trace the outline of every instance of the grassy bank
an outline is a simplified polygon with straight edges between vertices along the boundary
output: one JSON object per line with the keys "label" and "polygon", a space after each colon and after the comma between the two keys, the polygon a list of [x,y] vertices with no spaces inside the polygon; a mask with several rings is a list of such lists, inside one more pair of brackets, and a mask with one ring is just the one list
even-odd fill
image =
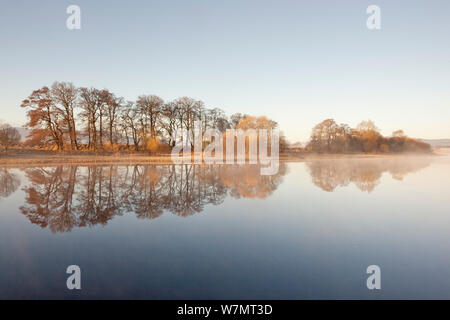
{"label": "grassy bank", "polygon": [[[121,153],[106,153],[84,152],[63,152],[39,150],[13,150],[8,150],[8,153],[0,152],[0,165],[5,166],[50,165],[73,164],[94,164],[98,165],[107,164],[173,164],[170,154],[151,155],[147,153],[133,153],[129,154]],[[296,154],[280,154],[280,161],[306,161],[320,159],[343,159],[366,158],[388,158],[402,156],[408,156],[412,154],[324,154],[302,153]],[[450,153],[437,150],[431,155],[449,155]],[[430,154],[417,154],[414,156],[430,156]]]}

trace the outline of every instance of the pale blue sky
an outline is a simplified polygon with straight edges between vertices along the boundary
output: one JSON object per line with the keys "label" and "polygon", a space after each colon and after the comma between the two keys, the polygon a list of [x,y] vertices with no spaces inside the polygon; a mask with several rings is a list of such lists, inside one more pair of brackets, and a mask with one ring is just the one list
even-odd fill
{"label": "pale blue sky", "polygon": [[[167,100],[186,95],[203,100],[207,106],[224,108],[228,115],[239,112],[257,115],[264,114],[278,122],[290,141],[307,141],[312,127],[323,119],[331,117],[354,126],[361,120],[372,119],[386,136],[396,129],[403,129],[411,136],[425,138],[450,138],[450,0],[357,0],[325,1],[321,0],[297,1],[168,0],[154,1],[47,0],[39,1],[1,0],[0,13],[0,98],[1,118],[17,126],[25,123],[25,113],[20,107],[20,102],[34,90],[55,81],[71,81],[78,86],[104,87],[130,100],[141,94],[156,94]],[[366,7],[372,3],[381,7],[382,29],[374,32],[366,28]],[[71,4],[80,5],[82,15],[82,30],[66,29],[66,7]]]}

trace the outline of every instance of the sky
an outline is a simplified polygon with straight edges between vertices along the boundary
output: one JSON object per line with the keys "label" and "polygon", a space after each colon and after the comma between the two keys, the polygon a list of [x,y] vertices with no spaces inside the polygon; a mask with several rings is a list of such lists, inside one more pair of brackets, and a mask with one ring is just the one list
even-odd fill
{"label": "sky", "polygon": [[[155,94],[166,100],[187,96],[201,100],[209,107],[220,107],[229,115],[236,112],[267,116],[277,122],[290,142],[307,141],[314,125],[329,117],[354,127],[362,120],[372,119],[384,135],[390,135],[394,130],[403,129],[407,135],[420,138],[450,138],[450,0],[339,0],[301,0],[178,0],[145,1],[93,0],[27,0],[2,0],[0,4],[0,119],[19,127],[26,122],[26,113],[19,105],[33,90],[50,85],[55,81],[70,81],[76,85],[106,88],[128,100],[135,100],[140,94]],[[70,30],[66,27],[67,7],[74,4],[81,8],[81,30]],[[365,12],[369,5],[378,5],[381,10],[381,30],[369,30],[365,22],[370,15]]]}

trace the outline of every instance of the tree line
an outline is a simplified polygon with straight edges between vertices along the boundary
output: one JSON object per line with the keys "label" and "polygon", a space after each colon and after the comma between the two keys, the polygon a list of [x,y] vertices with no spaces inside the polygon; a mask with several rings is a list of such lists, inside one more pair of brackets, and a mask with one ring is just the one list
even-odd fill
{"label": "tree line", "polygon": [[[32,92],[20,105],[27,110],[27,122],[24,126],[31,130],[24,145],[60,150],[125,151],[169,152],[175,144],[174,135],[179,129],[185,129],[193,133],[196,122],[200,122],[203,132],[211,128],[217,129],[225,135],[226,129],[273,129],[278,126],[276,122],[264,116],[255,117],[246,114],[236,113],[228,117],[221,108],[207,108],[202,101],[187,97],[182,97],[168,102],[155,95],[141,95],[134,101],[128,101],[106,89],[99,89],[91,87],[77,87],[69,82],[55,82],[49,87],[45,86]],[[300,152],[337,153],[388,153],[411,152],[431,152],[431,145],[406,136],[402,130],[395,131],[390,137],[383,137],[375,125],[371,120],[361,122],[355,129],[346,124],[338,124],[332,119],[326,119],[313,128],[309,142],[304,148],[300,148]],[[6,149],[20,141],[20,136],[16,129],[4,124],[0,129],[0,142]],[[281,133],[279,143],[280,153],[289,150],[287,139]]]}
{"label": "tree line", "polygon": [[408,152],[415,152],[426,153],[431,152],[431,146],[424,142],[406,136],[402,130],[394,131],[391,137],[386,137],[382,136],[379,130],[371,120],[361,122],[355,129],[346,124],[338,124],[332,119],[326,119],[315,126],[312,130],[310,141],[306,147],[306,151],[321,153],[391,153]]}
{"label": "tree line", "polygon": [[274,129],[277,123],[264,117],[251,117],[245,114],[237,113],[228,118],[223,110],[219,108],[207,108],[203,102],[189,97],[183,97],[167,102],[155,95],[140,95],[136,101],[127,101],[106,89],[99,89],[91,87],[76,87],[72,83],[62,82],[56,82],[50,87],[45,86],[32,92],[30,96],[22,102],[21,106],[27,109],[27,115],[28,121],[25,126],[32,130],[26,142],[30,145],[47,146],[61,150],[90,150],[121,149],[139,151],[156,151],[165,146],[170,148],[174,146],[173,134],[179,129],[194,130],[194,122],[199,121],[203,131],[213,127],[224,133],[226,129],[254,125],[266,125]]}

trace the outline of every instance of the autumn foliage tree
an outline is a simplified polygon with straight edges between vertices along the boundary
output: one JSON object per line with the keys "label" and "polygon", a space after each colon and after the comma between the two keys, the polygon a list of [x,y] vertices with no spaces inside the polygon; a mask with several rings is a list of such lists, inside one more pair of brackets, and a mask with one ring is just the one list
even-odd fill
{"label": "autumn foliage tree", "polygon": [[307,146],[307,149],[313,152],[324,153],[384,153],[407,152],[417,152],[426,153],[431,151],[431,146],[418,140],[407,137],[402,130],[398,130],[393,133],[392,137],[386,137],[382,136],[379,130],[371,120],[363,121],[354,129],[345,124],[338,124],[332,119],[326,119],[314,127],[312,131],[310,141]]}
{"label": "autumn foliage tree", "polygon": [[[189,97],[183,97],[167,102],[155,95],[140,95],[136,101],[126,101],[106,89],[88,88],[89,87],[77,88],[72,83],[62,82],[55,82],[51,87],[46,86],[34,91],[20,105],[27,110],[27,116],[28,120],[25,126],[31,130],[27,140],[27,144],[54,148],[58,150],[77,150],[81,149],[99,151],[116,150],[120,147],[130,151],[146,150],[150,152],[155,152],[161,149],[166,150],[174,145],[173,136],[177,129],[186,129],[194,132],[194,125],[197,121],[201,122],[203,129],[216,128],[223,132],[230,127],[229,121],[222,110],[218,108],[206,108],[203,102]],[[163,144],[168,147],[162,149]]]}
{"label": "autumn foliage tree", "polygon": [[49,142],[53,144],[59,150],[63,150],[64,144],[64,130],[63,117],[60,111],[57,107],[51,90],[45,86],[40,89],[33,91],[31,95],[22,102],[21,106],[27,109],[27,113],[28,121],[25,126],[31,129],[28,139],[33,141],[37,144],[43,145]]}

